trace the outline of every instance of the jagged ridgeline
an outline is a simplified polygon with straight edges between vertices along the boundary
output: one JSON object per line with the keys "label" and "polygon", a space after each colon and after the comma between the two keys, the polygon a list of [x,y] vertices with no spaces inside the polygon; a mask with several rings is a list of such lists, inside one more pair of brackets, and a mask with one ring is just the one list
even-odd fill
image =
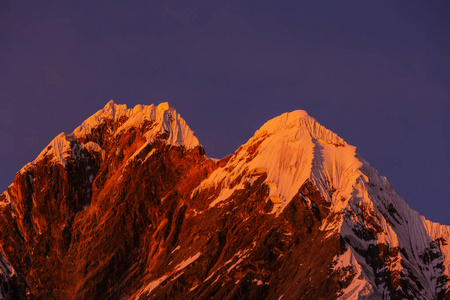
{"label": "jagged ridgeline", "polygon": [[428,221],[413,210],[395,192],[389,182],[356,153],[356,149],[301,110],[286,113],[267,122],[233,154],[219,160],[208,158],[193,132],[173,107],[167,103],[129,108],[111,102],[84,122],[70,134],[60,133],[36,158],[17,173],[14,181],[0,197],[0,299],[328,299],[445,299],[449,297],[450,227]]}

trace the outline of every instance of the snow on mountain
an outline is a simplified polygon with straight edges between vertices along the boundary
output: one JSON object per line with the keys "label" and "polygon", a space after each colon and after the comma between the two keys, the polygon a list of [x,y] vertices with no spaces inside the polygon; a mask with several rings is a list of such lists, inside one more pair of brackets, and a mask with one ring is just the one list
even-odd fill
{"label": "snow on mountain", "polygon": [[[115,135],[122,133],[132,127],[141,127],[146,121],[155,123],[146,133],[147,143],[151,143],[154,137],[160,134],[167,134],[167,144],[178,146],[183,146],[188,149],[192,149],[199,145],[198,139],[186,123],[184,119],[179,115],[173,106],[166,102],[161,103],[157,106],[153,105],[137,105],[131,109],[124,105],[115,104],[111,99],[104,107],[86,120],[70,134],[61,133],[51,141],[47,147],[39,154],[35,161],[26,165],[21,171],[25,170],[31,166],[36,162],[48,157],[53,161],[65,166],[67,157],[71,155],[71,143],[80,138],[85,138],[89,136],[93,130],[108,120],[113,123],[123,123],[116,131]],[[92,144],[86,146],[92,148],[93,143],[88,142]],[[98,144],[94,147],[98,149]]]}
{"label": "snow on mountain", "polygon": [[156,126],[147,133],[147,137],[150,141],[154,135],[158,133],[163,134],[165,133],[169,135],[167,143],[172,145],[181,146],[191,149],[199,145],[198,140],[194,133],[188,126],[184,120],[169,103],[165,102],[161,103],[157,106],[151,105],[137,105],[132,109],[128,109],[126,105],[117,105],[111,100],[104,108],[90,117],[74,130],[73,134],[78,137],[90,135],[92,129],[98,127],[106,119],[110,119],[115,122],[124,121],[124,122],[115,133],[118,134],[131,127],[139,127],[146,121],[155,122]]}
{"label": "snow on mountain", "polygon": [[[190,151],[200,145],[194,133],[171,105],[166,102],[156,105],[137,105],[132,109],[110,102],[69,134],[61,133],[29,164],[18,173],[14,182],[0,197],[1,224],[6,234],[0,234],[5,260],[0,251],[0,281],[10,282],[9,276],[16,271],[36,295],[53,295],[54,279],[69,276],[59,287],[63,296],[84,298],[96,291],[96,296],[112,295],[118,289],[132,298],[156,298],[170,295],[175,298],[197,299],[234,297],[239,298],[313,297],[320,294],[327,298],[352,299],[442,299],[450,297],[450,227],[429,221],[410,208],[387,181],[344,140],[301,110],[283,114],[267,122],[233,154],[221,160],[208,159],[201,148]],[[43,267],[52,268],[56,265],[74,268],[70,273],[64,273],[64,267],[58,269],[59,274],[42,273],[45,290],[40,285],[40,277],[33,277]],[[80,290],[69,288],[74,278],[86,280]],[[27,257],[17,248],[15,244],[25,244]],[[27,272],[28,259],[33,259],[32,272]],[[12,282],[20,295],[20,282]],[[61,252],[68,258],[60,261]],[[110,290],[103,290],[106,281]]]}
{"label": "snow on mountain", "polygon": [[272,213],[281,213],[308,178],[321,183],[322,191],[326,188],[322,185],[329,181],[347,196],[352,192],[351,185],[356,178],[357,171],[361,164],[355,157],[355,147],[348,145],[338,136],[321,125],[304,111],[299,110],[284,114],[265,123],[246,144],[240,147],[225,166],[216,170],[208,179],[203,182],[199,189],[210,186],[222,186],[222,192],[212,206],[229,197],[234,191],[243,187],[243,183],[249,181],[257,172],[265,172],[268,176],[266,180],[270,188],[269,199],[275,204]]}
{"label": "snow on mountain", "polygon": [[148,106],[137,105],[133,108],[133,112],[125,123],[117,130],[116,135],[131,127],[137,127],[145,121],[152,121],[159,124],[147,132],[146,136],[148,141],[151,141],[154,136],[159,133],[161,134],[168,133],[167,143],[173,145],[180,146],[184,146],[188,149],[192,149],[199,145],[198,140],[193,131],[188,127],[186,123],[169,103],[164,102],[159,104],[156,108],[152,105]]}
{"label": "snow on mountain", "polygon": [[[336,267],[350,267],[356,272],[353,281],[343,292],[342,299],[371,297],[389,294],[385,285],[379,282],[381,276],[387,276],[397,283],[399,295],[429,299],[436,297],[440,293],[445,292],[449,276],[450,250],[448,243],[450,239],[450,227],[428,221],[413,210],[408,205],[394,190],[385,177],[380,176],[374,168],[356,153],[356,147],[349,145],[337,135],[321,125],[304,111],[299,110],[276,117],[263,125],[248,142],[239,148],[223,167],[217,169],[193,191],[192,198],[203,190],[213,187],[221,192],[210,199],[209,209],[234,201],[235,196],[252,184],[255,175],[266,174],[265,184],[271,189],[267,199],[273,204],[272,214],[280,215],[297,194],[304,183],[309,180],[318,188],[321,194],[330,204],[330,216],[321,223],[321,230],[327,232],[329,237],[337,233],[346,241],[347,251],[336,259],[337,263]],[[389,255],[389,262],[371,262],[366,253],[373,252],[374,247],[379,248],[380,255]],[[305,203],[310,205],[311,201],[304,198]],[[381,247],[387,247],[387,253]]]}
{"label": "snow on mountain", "polygon": [[[355,277],[356,279],[352,281],[350,285],[345,288],[341,295],[340,299],[358,299],[358,297],[374,297],[374,287],[370,283],[369,276],[366,275],[364,269],[358,261],[357,257],[359,256],[352,248],[348,248],[345,253],[335,258],[336,262],[334,270],[344,269],[350,266],[352,270],[356,272]],[[359,260],[363,260],[360,256]]]}

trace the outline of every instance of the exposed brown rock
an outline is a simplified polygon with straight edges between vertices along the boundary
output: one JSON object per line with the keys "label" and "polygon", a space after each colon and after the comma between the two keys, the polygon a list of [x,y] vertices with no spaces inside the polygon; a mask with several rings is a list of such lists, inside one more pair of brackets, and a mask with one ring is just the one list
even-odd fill
{"label": "exposed brown rock", "polygon": [[[337,267],[337,258],[350,249],[364,260],[364,269],[373,276],[373,285],[384,287],[383,296],[391,299],[420,298],[423,287],[415,269],[409,267],[417,259],[436,274],[436,299],[449,297],[442,248],[449,242],[443,237],[430,241],[423,252],[417,253],[376,240],[385,233],[382,221],[388,222],[391,227],[402,226],[404,218],[391,202],[380,208],[362,201],[341,211],[333,211],[330,199],[338,192],[328,179],[316,185],[311,178],[306,181],[280,214],[271,213],[278,199],[269,197],[268,171],[261,168],[251,170],[247,167],[230,182],[228,188],[235,188],[227,199],[210,208],[211,202],[218,197],[223,187],[219,184],[197,188],[215,169],[224,167],[242,151],[248,151],[241,162],[249,162],[256,157],[266,136],[262,135],[248,148],[240,147],[235,154],[216,162],[208,158],[200,145],[192,149],[168,144],[169,133],[160,133],[147,140],[145,133],[159,124],[149,121],[117,133],[117,129],[128,120],[125,116],[116,120],[106,119],[88,135],[74,138],[70,143],[70,152],[65,165],[56,162],[48,156],[19,172],[6,194],[0,195],[0,266],[2,270],[15,269],[0,274],[0,290],[4,299],[281,299],[337,299],[357,278],[356,267],[349,266]],[[337,225],[350,220],[351,225],[345,237],[338,226],[332,230],[324,229],[327,224]],[[379,186],[369,182],[370,189],[379,190]],[[341,204],[349,200],[341,196],[337,201]],[[319,188],[322,183],[326,188],[323,196]],[[97,147],[87,147],[87,143],[95,143]]]}

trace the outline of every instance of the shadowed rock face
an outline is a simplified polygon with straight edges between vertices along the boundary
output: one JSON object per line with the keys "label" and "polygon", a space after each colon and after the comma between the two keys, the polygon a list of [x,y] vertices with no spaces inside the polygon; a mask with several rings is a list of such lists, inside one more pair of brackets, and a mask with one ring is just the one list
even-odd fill
{"label": "shadowed rock face", "polygon": [[[53,298],[57,299],[119,297],[116,291],[128,292],[129,280],[135,281],[146,273],[150,250],[156,245],[176,244],[186,208],[184,202],[193,186],[198,185],[215,165],[205,157],[203,149],[199,146],[191,150],[166,144],[164,135],[159,136],[150,144],[146,145],[143,135],[152,124],[148,123],[140,128],[133,128],[118,137],[113,138],[114,128],[120,125],[106,121],[85,139],[71,141],[71,153],[65,166],[50,161],[51,157],[45,158],[17,175],[13,185],[7,189],[12,205],[2,206],[1,242],[4,253],[28,289],[28,296],[32,298]],[[82,146],[88,141],[97,143],[103,150],[99,152],[91,151]],[[128,288],[122,291],[124,283]],[[142,150],[135,152],[144,145]],[[169,199],[163,203],[164,198]]]}
{"label": "shadowed rock face", "polygon": [[[382,180],[377,179],[369,167],[357,165],[368,179],[355,181],[347,194],[337,181],[325,167],[331,156],[327,151],[347,151],[349,146],[336,135],[319,126],[303,111],[282,117],[282,122],[270,121],[249,142],[238,149],[235,154],[218,161],[208,159],[188,127],[181,126],[181,132],[190,138],[189,147],[183,145],[182,140],[171,131],[178,126],[175,122],[184,122],[169,104],[156,108],[170,113],[159,118],[142,118],[137,114],[151,108],[139,106],[132,111],[111,102],[95,115],[100,118],[82,128],[85,134],[59,135],[63,140],[50,146],[66,145],[55,161],[55,149],[48,148],[40,158],[19,172],[11,186],[0,197],[0,292],[4,299],[281,299],[392,298],[444,299],[448,293],[448,228],[431,222],[412,225],[412,214]],[[298,152],[294,146],[288,150],[302,159],[311,158],[311,163],[300,164],[301,168],[313,166],[310,177],[299,184],[292,198],[283,200],[283,191],[293,192],[270,174],[279,167],[266,161],[273,155],[280,155],[283,166],[295,178],[301,178],[303,170],[295,171],[298,162],[275,151],[278,146],[277,130],[287,128],[292,131],[292,121],[311,132],[282,133],[290,140],[303,145],[302,139],[313,148]],[[432,228],[419,231],[427,236],[418,241],[410,236],[408,226]],[[160,131],[161,121],[171,123]],[[262,152],[271,150],[269,157]]]}

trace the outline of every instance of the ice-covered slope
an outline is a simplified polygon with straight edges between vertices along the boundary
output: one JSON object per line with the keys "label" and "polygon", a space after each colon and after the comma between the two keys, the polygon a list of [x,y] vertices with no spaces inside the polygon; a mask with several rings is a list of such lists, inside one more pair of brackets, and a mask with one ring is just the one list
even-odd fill
{"label": "ice-covered slope", "polygon": [[286,113],[267,122],[232,155],[218,161],[208,159],[194,134],[168,103],[129,108],[110,102],[70,134],[59,134],[36,159],[17,174],[13,184],[0,197],[0,263],[2,279],[11,288],[0,287],[2,293],[15,290],[7,299],[24,299],[26,292],[38,298],[73,298],[94,299],[122,297],[132,299],[180,298],[187,299],[310,299],[321,297],[327,299],[449,299],[450,227],[427,221],[399,197],[386,179],[356,153],[356,149],[301,110]]}
{"label": "ice-covered slope", "polygon": [[139,127],[146,121],[154,122],[155,126],[150,130],[146,135],[149,141],[157,134],[168,134],[167,143],[172,145],[181,146],[191,149],[199,145],[198,140],[194,133],[187,125],[183,118],[178,114],[173,106],[166,102],[161,103],[157,106],[151,105],[137,105],[132,109],[128,109],[126,105],[117,105],[111,100],[104,108],[96,113],[85,121],[78,127],[74,130],[73,134],[78,137],[81,136],[86,136],[90,134],[92,130],[100,124],[106,119],[110,119],[116,121],[123,121],[123,124],[117,129],[116,134],[119,134],[131,127]]}
{"label": "ice-covered slope", "polygon": [[247,179],[256,173],[261,172],[267,172],[267,181],[270,188],[270,199],[274,204],[273,213],[281,213],[307,179],[311,179],[318,183],[322,193],[326,195],[327,183],[331,184],[343,195],[349,196],[352,192],[351,187],[359,175],[358,170],[362,164],[355,156],[355,147],[349,145],[341,138],[321,125],[304,111],[298,110],[294,112],[286,113],[265,123],[246,144],[240,147],[225,166],[215,171],[202,185],[204,187],[213,185],[223,187],[222,194],[212,203],[212,207],[227,197],[232,191],[243,187],[236,180],[242,183],[242,174]]}
{"label": "ice-covered slope", "polygon": [[[347,251],[340,257],[336,257],[336,268],[352,268],[357,276],[353,276],[352,283],[343,292],[342,297],[360,298],[377,296],[435,298],[446,292],[449,273],[450,251],[448,244],[450,227],[430,222],[411,209],[403,199],[397,195],[385,177],[380,176],[374,168],[356,153],[356,147],[349,145],[338,136],[321,125],[304,111],[299,110],[281,115],[265,123],[246,144],[240,147],[224,166],[218,169],[193,192],[193,197],[203,190],[213,187],[221,192],[210,200],[209,209],[234,201],[235,196],[252,184],[255,174],[267,174],[265,181],[270,190],[267,201],[273,204],[271,213],[280,215],[298,193],[300,188],[308,181],[312,182],[330,204],[330,215],[322,221],[320,229],[330,235],[339,234],[346,243]],[[395,288],[385,282],[387,278],[392,281]],[[303,199],[307,204],[312,202],[308,199]]]}
{"label": "ice-covered slope", "polygon": [[[35,161],[36,162],[41,160],[45,157],[51,157],[52,161],[57,162],[65,166],[67,156],[70,155],[71,143],[77,139],[86,139],[97,128],[107,122],[121,124],[116,130],[114,135],[118,135],[133,127],[142,127],[147,122],[154,123],[146,133],[147,142],[151,143],[154,137],[158,135],[167,134],[167,143],[171,145],[183,146],[188,149],[192,149],[199,145],[198,139],[185,121],[169,103],[165,102],[156,105],[137,105],[133,108],[129,108],[125,105],[116,104],[112,100],[107,103],[105,107],[97,112],[86,120],[70,134],[61,133],[51,141],[47,147],[39,154]],[[33,162],[23,168],[29,167]]]}

